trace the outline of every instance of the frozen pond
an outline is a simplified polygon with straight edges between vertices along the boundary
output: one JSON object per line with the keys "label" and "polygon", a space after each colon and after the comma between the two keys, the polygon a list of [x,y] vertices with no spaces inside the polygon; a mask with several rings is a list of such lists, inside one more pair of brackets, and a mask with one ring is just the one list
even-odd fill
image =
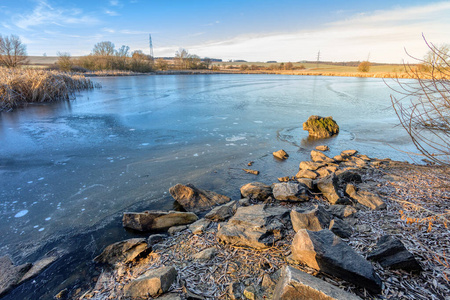
{"label": "frozen pond", "polygon": [[[303,122],[311,115],[333,116],[342,130],[337,137],[325,141],[331,148],[330,155],[338,154],[342,150],[353,148],[372,157],[409,160],[408,156],[397,150],[412,151],[414,147],[398,121],[390,103],[390,90],[381,79],[268,75],[163,75],[150,76],[95,78],[104,88],[78,94],[76,101],[30,106],[13,112],[0,114],[0,229],[2,236],[0,243],[1,255],[10,254],[17,263],[34,260],[53,248],[62,249],[68,255],[75,250],[81,256],[91,258],[107,244],[132,235],[121,228],[120,218],[122,211],[148,209],[170,209],[174,205],[167,189],[177,183],[189,183],[237,198],[240,186],[250,181],[275,182],[277,177],[295,175],[300,161],[309,159],[309,152],[319,143],[307,140],[307,133],[301,129]],[[291,155],[286,162],[275,161],[270,153],[283,148]],[[257,176],[242,172],[249,161],[255,161],[253,168],[262,172]]]}

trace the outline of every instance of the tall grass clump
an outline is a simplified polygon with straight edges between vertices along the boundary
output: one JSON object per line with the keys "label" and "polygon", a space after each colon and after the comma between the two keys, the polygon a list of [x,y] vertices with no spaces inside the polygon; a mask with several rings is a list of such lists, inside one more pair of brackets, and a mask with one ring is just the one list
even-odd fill
{"label": "tall grass clump", "polygon": [[64,73],[53,71],[29,69],[9,69],[0,67],[0,111],[5,110],[10,110],[26,103],[35,102],[50,102],[63,100],[67,100],[73,97],[75,93],[84,90],[92,89],[96,87],[93,82],[81,75],[71,75]]}

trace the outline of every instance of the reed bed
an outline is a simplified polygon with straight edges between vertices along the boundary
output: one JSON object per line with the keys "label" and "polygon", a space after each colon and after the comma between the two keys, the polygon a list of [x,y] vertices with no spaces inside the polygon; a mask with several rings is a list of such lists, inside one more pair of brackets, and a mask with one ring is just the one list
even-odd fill
{"label": "reed bed", "polygon": [[75,75],[54,71],[30,69],[14,69],[0,68],[0,111],[4,110],[8,111],[24,104],[34,102],[34,103],[51,102],[72,99],[76,92],[92,89],[99,86],[94,84],[92,81],[81,75]]}

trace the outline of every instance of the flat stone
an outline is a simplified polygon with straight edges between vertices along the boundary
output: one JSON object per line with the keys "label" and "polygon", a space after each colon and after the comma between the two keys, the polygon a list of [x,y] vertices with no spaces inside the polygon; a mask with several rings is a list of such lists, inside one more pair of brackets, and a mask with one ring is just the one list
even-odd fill
{"label": "flat stone", "polygon": [[193,255],[192,256],[193,259],[198,260],[209,260],[213,258],[217,253],[218,252],[216,247],[212,247],[205,249],[200,252]]}
{"label": "flat stone", "polygon": [[382,286],[381,280],[376,274],[371,264],[355,251],[340,238],[327,229],[319,231],[309,231],[301,228],[295,235],[292,245],[292,256],[294,260],[301,262],[316,270],[335,276],[365,288],[374,293],[380,293]]}
{"label": "flat stone", "polygon": [[210,212],[205,215],[205,218],[215,222],[220,222],[228,220],[231,216],[233,216],[238,206],[238,201],[230,201],[229,203],[213,208]]}
{"label": "flat stone", "polygon": [[289,182],[290,181],[290,177],[289,176],[285,176],[283,177],[279,177],[278,180],[280,182]]}
{"label": "flat stone", "polygon": [[181,300],[181,298],[178,294],[174,293],[168,293],[166,294],[161,296],[156,299],[160,300]]}
{"label": "flat stone", "polygon": [[397,269],[402,269],[407,271],[420,272],[422,268],[415,258],[413,254],[408,251],[402,242],[394,237],[389,235],[386,235],[381,237],[376,246],[374,250],[368,254],[367,258],[379,262],[384,268]]}
{"label": "flat stone", "polygon": [[107,246],[100,255],[94,258],[94,261],[98,263],[103,263],[111,265],[115,265],[119,263],[125,263],[133,261],[136,258],[143,253],[151,251],[147,244],[147,240],[144,238],[134,238],[132,239],[124,240]]}
{"label": "flat stone", "polygon": [[170,287],[175,280],[177,276],[177,270],[173,267],[161,267],[161,268],[150,270],[146,272],[142,275],[124,286],[124,293],[125,297],[130,297],[134,299],[139,298],[143,298],[154,297],[162,294],[168,291]]}
{"label": "flat stone", "polygon": [[330,148],[326,145],[318,145],[320,146],[316,146],[315,149],[319,151],[328,151],[329,149]]}
{"label": "flat stone", "polygon": [[143,232],[146,232],[154,230],[160,230],[169,228],[173,226],[186,225],[194,222],[199,219],[194,213],[190,212],[164,211],[147,211],[139,213],[133,212],[124,212],[122,221],[124,227]]}
{"label": "flat stone", "polygon": [[17,266],[15,266],[9,256],[2,256],[0,259],[0,297],[6,294],[14,288],[19,282],[24,275],[29,271],[33,264],[28,263]]}
{"label": "flat stone", "polygon": [[186,225],[181,225],[179,226],[173,226],[168,229],[168,234],[172,236],[176,235],[176,234],[181,232],[187,229],[189,227]]}
{"label": "flat stone", "polygon": [[235,215],[225,224],[220,226],[216,236],[223,242],[238,246],[246,246],[258,249],[266,248],[271,246],[277,241],[284,237],[286,229],[289,228],[289,210],[278,206],[269,206],[262,204],[238,208]]}
{"label": "flat stone", "polygon": [[296,180],[300,183],[305,185],[308,189],[312,191],[313,190],[315,189],[314,181],[312,179],[306,178],[299,178]]}
{"label": "flat stone", "polygon": [[386,207],[386,205],[384,201],[380,199],[377,195],[368,191],[361,190],[357,190],[355,186],[352,184],[348,184],[345,191],[351,198],[355,200],[360,204],[365,206],[373,210],[378,210],[387,208]]}
{"label": "flat stone", "polygon": [[303,300],[308,300],[312,299],[317,300],[362,300],[357,296],[345,291],[320,279],[294,268],[290,266],[284,266],[282,269],[280,278],[275,288],[273,299],[288,300],[294,299]]}
{"label": "flat stone", "polygon": [[289,156],[285,151],[281,149],[282,150],[279,150],[275,152],[273,152],[273,156],[281,160],[284,160],[288,158]]}
{"label": "flat stone", "polygon": [[299,166],[300,170],[307,170],[314,171],[322,167],[326,166],[326,163],[321,162],[303,161],[301,161]]}
{"label": "flat stone", "polygon": [[289,182],[284,183],[275,183],[272,188],[274,199],[281,201],[308,201],[311,196],[309,189],[304,185],[299,183]]}
{"label": "flat stone", "polygon": [[190,225],[189,224],[189,229],[191,230],[193,234],[201,234],[206,231],[207,227],[211,224],[211,220],[206,219],[202,218],[195,222]]}
{"label": "flat stone", "polygon": [[334,172],[329,169],[326,167],[322,167],[315,171],[319,174],[320,179],[321,178],[323,178],[328,176],[334,173]]}
{"label": "flat stone", "polygon": [[311,170],[301,170],[294,176],[297,178],[301,178],[316,179],[318,176],[319,175],[315,172]]}
{"label": "flat stone", "polygon": [[358,153],[358,151],[356,150],[350,149],[352,150],[346,150],[342,151],[340,155],[345,158],[352,156]]}
{"label": "flat stone", "polygon": [[217,205],[223,204],[228,202],[231,200],[229,197],[210,191],[197,188],[191,184],[184,185],[178,184],[169,189],[169,191],[172,196],[186,211],[193,212],[205,211]]}
{"label": "flat stone", "polygon": [[148,246],[151,247],[154,245],[159,243],[165,240],[168,236],[165,234],[153,234],[148,237],[147,242]]}
{"label": "flat stone", "polygon": [[290,212],[290,216],[294,231],[296,232],[302,229],[307,229],[313,231],[318,231],[329,228],[329,226],[331,219],[331,215],[321,206],[316,205],[312,208],[306,209],[295,209]]}
{"label": "flat stone", "polygon": [[308,120],[303,123],[303,129],[308,131],[310,137],[319,138],[328,138],[334,135],[339,133],[339,127],[332,117],[322,117],[313,115],[308,118]]}
{"label": "flat stone", "polygon": [[333,205],[329,206],[327,210],[333,215],[337,217],[342,219],[353,216],[357,211],[355,208],[349,205],[342,205],[336,204],[338,205]]}
{"label": "flat stone", "polygon": [[271,187],[267,185],[260,182],[252,182],[247,184],[246,184],[240,188],[240,191],[243,198],[255,199],[256,200],[263,201],[267,199],[268,197],[272,195],[272,191]]}
{"label": "flat stone", "polygon": [[323,153],[319,151],[315,150],[312,150],[310,154],[311,156],[312,161],[316,162],[333,163],[334,161],[335,160],[329,157]]}
{"label": "flat stone", "polygon": [[332,220],[331,221],[329,225],[329,230],[331,231],[336,235],[342,238],[348,238],[353,234],[353,230],[351,226],[341,219],[336,218]]}
{"label": "flat stone", "polygon": [[45,269],[49,266],[59,258],[58,256],[49,256],[43,258],[36,262],[32,264],[32,267],[26,272],[24,276],[20,279],[19,284],[34,277],[38,275]]}

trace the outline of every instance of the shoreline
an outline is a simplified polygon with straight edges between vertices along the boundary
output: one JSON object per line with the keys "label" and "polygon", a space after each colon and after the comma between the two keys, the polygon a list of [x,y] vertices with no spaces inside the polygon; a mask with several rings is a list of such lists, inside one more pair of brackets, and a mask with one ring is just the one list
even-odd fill
{"label": "shoreline", "polygon": [[[366,257],[367,253],[376,248],[377,239],[386,233],[399,238],[419,262],[423,270],[419,275],[399,270],[384,269],[379,263],[371,263],[383,281],[383,289],[379,296],[333,275],[318,271],[291,258],[292,251],[291,244],[295,234],[292,228],[287,230],[284,237],[268,248],[258,249],[246,246],[234,245],[223,241],[218,235],[221,227],[226,226],[227,221],[212,221],[197,232],[191,225],[178,228],[170,228],[171,235],[167,235],[151,246],[149,252],[128,261],[121,261],[109,266],[102,265],[103,273],[94,280],[92,289],[72,295],[75,299],[102,299],[110,297],[123,297],[127,286],[145,273],[163,266],[174,266],[177,271],[176,278],[164,295],[171,299],[185,299],[191,297],[206,299],[230,299],[233,284],[237,282],[244,287],[243,293],[253,294],[254,299],[270,298],[280,277],[279,270],[285,266],[293,267],[354,295],[366,298],[370,295],[374,299],[392,299],[406,296],[410,299],[423,299],[433,297],[445,297],[445,292],[450,286],[445,261],[445,250],[448,246],[450,233],[447,227],[448,214],[444,200],[449,191],[444,184],[449,181],[448,168],[437,166],[424,166],[388,160],[365,159],[365,164],[349,166],[346,161],[344,167],[360,175],[363,181],[358,187],[376,194],[387,204],[386,209],[374,210],[356,206],[358,211],[354,217],[344,218],[353,228],[353,234],[348,238],[343,238],[358,254]],[[280,207],[288,210],[309,207],[313,205],[323,205],[328,209],[332,206],[323,195],[317,194],[305,202],[279,201],[271,197],[264,200],[250,199],[249,207],[256,207],[262,204],[268,207]],[[214,249],[215,254],[204,260],[195,259],[194,255],[209,249]],[[362,159],[364,155],[354,155]],[[150,234],[149,241],[154,234]]]}

